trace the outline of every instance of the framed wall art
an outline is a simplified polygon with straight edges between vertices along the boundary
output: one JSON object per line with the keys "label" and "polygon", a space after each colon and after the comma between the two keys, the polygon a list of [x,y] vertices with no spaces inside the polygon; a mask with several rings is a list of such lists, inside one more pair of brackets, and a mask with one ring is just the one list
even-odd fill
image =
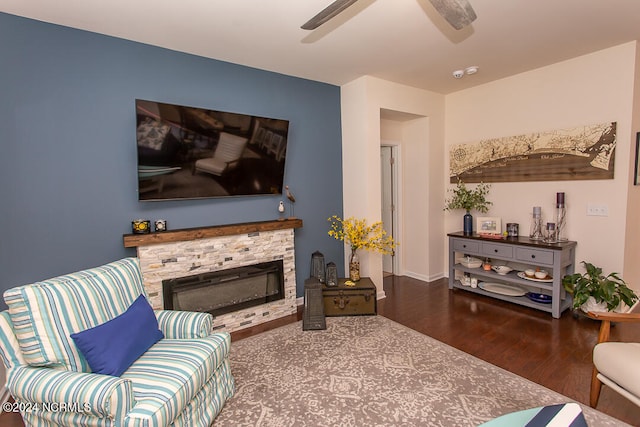
{"label": "framed wall art", "polygon": [[501,218],[497,217],[477,217],[476,224],[476,233],[479,234],[500,235],[502,232],[501,222]]}
{"label": "framed wall art", "polygon": [[634,185],[640,185],[640,132],[638,132],[636,136],[636,149],[635,166],[634,181]]}
{"label": "framed wall art", "polygon": [[456,183],[459,179],[466,183],[578,180],[613,179],[616,141],[616,121],[599,124],[499,138],[482,140],[478,142],[454,145],[450,149],[450,183]]}

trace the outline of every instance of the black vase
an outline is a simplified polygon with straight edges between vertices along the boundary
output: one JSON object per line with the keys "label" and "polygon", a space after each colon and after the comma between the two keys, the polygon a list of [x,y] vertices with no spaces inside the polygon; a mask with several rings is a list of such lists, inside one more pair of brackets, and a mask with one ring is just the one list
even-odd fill
{"label": "black vase", "polygon": [[472,235],[473,233],[473,218],[469,211],[467,211],[463,218],[463,233],[466,235]]}

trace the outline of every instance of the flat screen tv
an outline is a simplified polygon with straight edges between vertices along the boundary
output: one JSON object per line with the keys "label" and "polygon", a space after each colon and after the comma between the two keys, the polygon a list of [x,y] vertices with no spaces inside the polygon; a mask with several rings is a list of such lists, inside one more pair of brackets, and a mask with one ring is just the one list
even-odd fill
{"label": "flat screen tv", "polygon": [[203,109],[144,100],[136,100],[136,126],[138,194],[139,201],[149,201],[277,194],[281,194],[283,185],[289,122],[285,120]]}

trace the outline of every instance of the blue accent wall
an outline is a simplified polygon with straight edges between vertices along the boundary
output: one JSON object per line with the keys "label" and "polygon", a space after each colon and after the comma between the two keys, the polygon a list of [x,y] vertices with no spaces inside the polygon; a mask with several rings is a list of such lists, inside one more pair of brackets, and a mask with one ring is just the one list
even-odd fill
{"label": "blue accent wall", "polygon": [[296,230],[297,295],[302,296],[303,280],[309,276],[311,254],[317,249],[324,253],[326,261],[336,261],[340,272],[344,269],[342,244],[327,236],[329,215],[342,213],[340,87],[209,59],[106,36],[0,13],[0,291],[20,285],[135,255],[135,250],[123,248],[123,234],[130,233],[132,218],[166,219],[170,229],[186,228],[277,219],[277,205],[285,196],[258,196],[187,201],[137,202],[137,183],[134,102],[136,98],[290,120],[285,180],[296,197],[295,216],[303,220],[304,227]]}

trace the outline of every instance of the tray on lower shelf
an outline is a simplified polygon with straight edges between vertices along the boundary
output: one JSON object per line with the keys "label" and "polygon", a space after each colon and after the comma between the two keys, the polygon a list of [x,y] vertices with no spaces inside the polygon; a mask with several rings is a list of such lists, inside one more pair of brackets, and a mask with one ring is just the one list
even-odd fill
{"label": "tray on lower shelf", "polygon": [[522,296],[526,295],[527,291],[517,286],[500,283],[484,282],[480,282],[478,285],[480,288],[486,291],[503,295],[510,296]]}

